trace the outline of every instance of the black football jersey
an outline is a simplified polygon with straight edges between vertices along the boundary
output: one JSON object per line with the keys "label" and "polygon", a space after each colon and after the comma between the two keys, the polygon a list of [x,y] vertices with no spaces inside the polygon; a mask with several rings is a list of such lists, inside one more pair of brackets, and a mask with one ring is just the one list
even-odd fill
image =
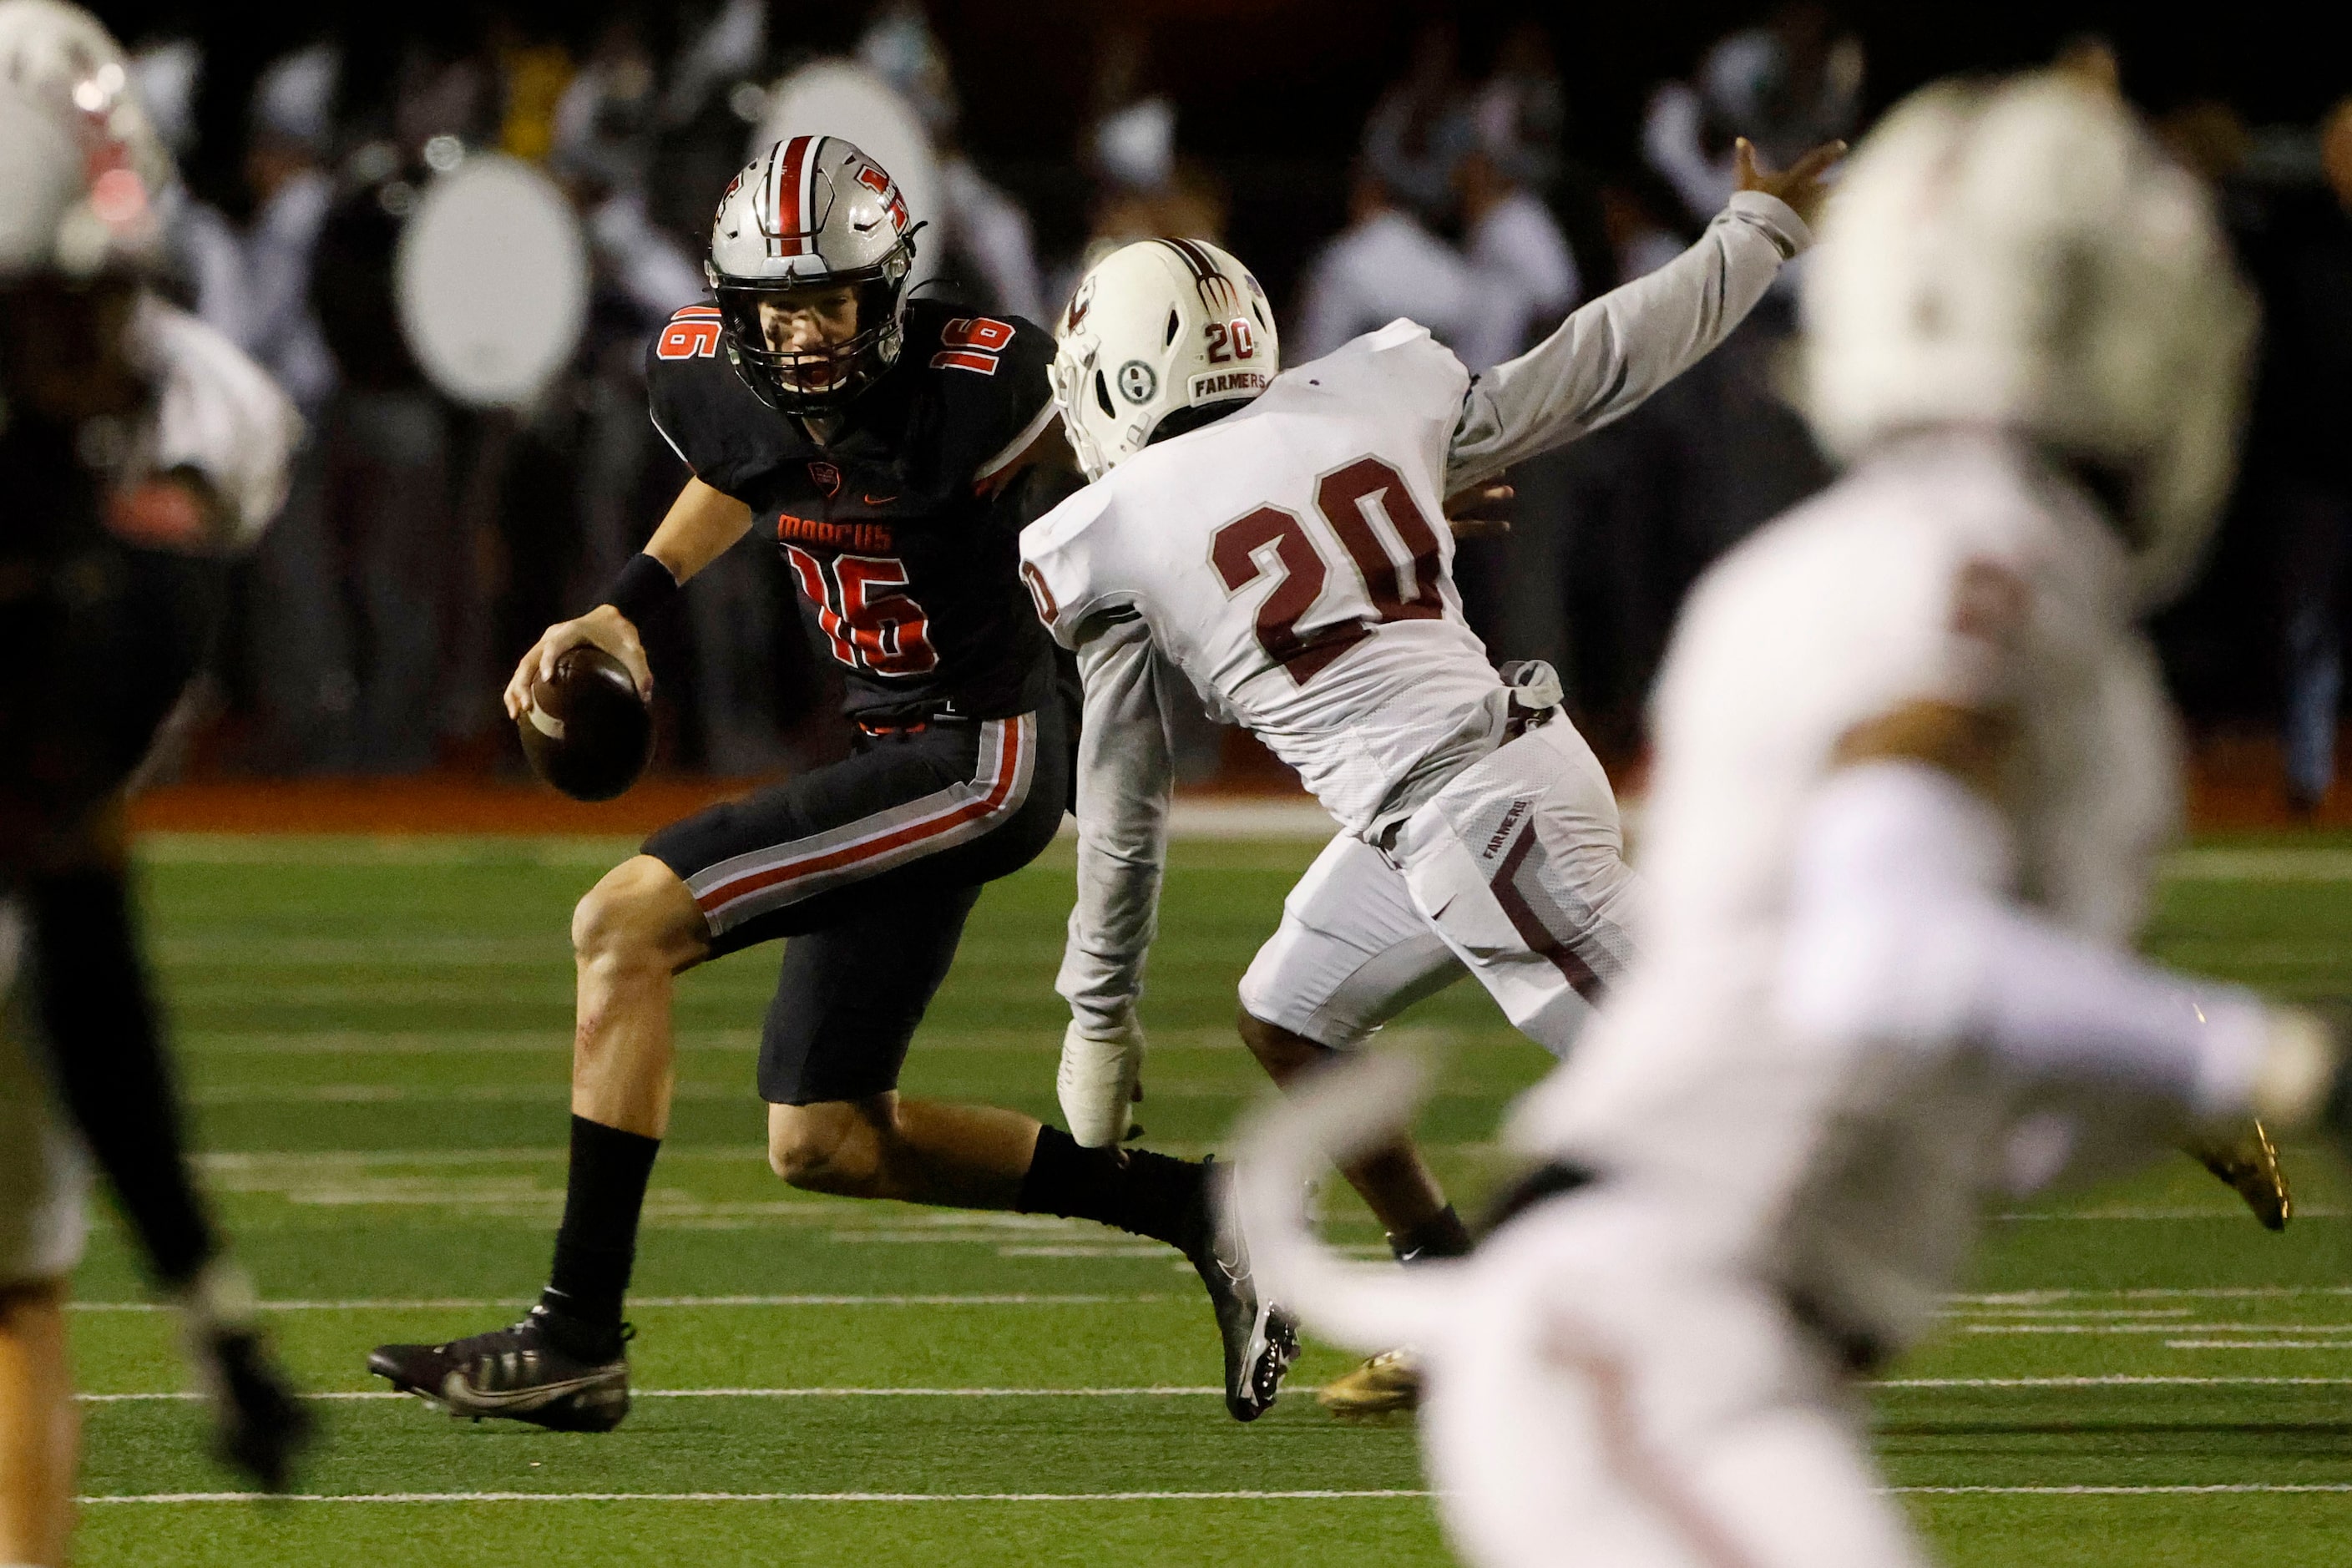
{"label": "black football jersey", "polygon": [[1002,485],[1003,471],[1055,416],[1045,371],[1053,353],[1052,335],[1029,321],[977,316],[932,300],[908,302],[902,352],[893,368],[849,405],[828,443],[812,441],[798,422],[768,407],[743,384],[728,360],[715,306],[688,306],[674,316],[648,351],[648,380],[653,422],[702,481],[748,504],[758,529],[782,549],[818,642],[843,666],[848,714],[873,722],[945,706],[976,717],[1007,717],[1049,701],[1055,679],[1052,649],[1019,576],[1018,531],[1026,520],[1019,491]]}
{"label": "black football jersey", "polygon": [[0,495],[7,498],[0,531],[0,884],[27,847],[74,826],[130,776],[205,652],[223,594],[226,568],[215,560],[131,545],[103,524],[110,493],[107,479],[79,462],[78,431],[20,415],[0,426]]}

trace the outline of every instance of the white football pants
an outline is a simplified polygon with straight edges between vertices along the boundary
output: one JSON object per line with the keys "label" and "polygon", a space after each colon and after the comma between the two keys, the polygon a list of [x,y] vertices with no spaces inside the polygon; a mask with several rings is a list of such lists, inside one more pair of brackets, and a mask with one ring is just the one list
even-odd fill
{"label": "white football pants", "polygon": [[1575,727],[1558,716],[1466,768],[1402,825],[1386,853],[1348,835],[1333,839],[1287,897],[1280,927],[1257,954],[1240,985],[1243,1006],[1264,1021],[1335,1049],[1353,1046],[1412,1002],[1441,989],[1468,970],[1495,996],[1514,1025],[1557,1055],[1565,1054],[1594,1002],[1633,955],[1628,928],[1636,880],[1625,864],[1616,805],[1606,774]]}
{"label": "white football pants", "polygon": [[1673,1238],[1700,1228],[1598,1190],[1553,1201],[1497,1231],[1459,1270],[1442,1331],[1421,1341],[1426,1384],[1418,1425],[1427,1468],[1453,1544],[1477,1568],[1925,1568],[1928,1561],[1895,1503],[1880,1491],[1861,1415],[1828,1353],[1769,1290],[1733,1269],[1673,1255]]}

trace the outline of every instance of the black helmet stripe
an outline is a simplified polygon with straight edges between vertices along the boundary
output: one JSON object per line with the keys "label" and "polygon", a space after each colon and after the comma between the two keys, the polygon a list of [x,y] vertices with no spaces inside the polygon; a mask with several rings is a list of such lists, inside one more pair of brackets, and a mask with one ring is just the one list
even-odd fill
{"label": "black helmet stripe", "polygon": [[1192,273],[1197,284],[1203,281],[1215,270],[1205,256],[1188,240],[1162,237],[1156,241],[1177,255]]}
{"label": "black helmet stripe", "polygon": [[1208,252],[1194,240],[1177,237],[1161,237],[1157,241],[1179,256],[1191,272],[1203,304],[1213,310],[1228,308],[1235,302],[1237,295],[1233,283]]}

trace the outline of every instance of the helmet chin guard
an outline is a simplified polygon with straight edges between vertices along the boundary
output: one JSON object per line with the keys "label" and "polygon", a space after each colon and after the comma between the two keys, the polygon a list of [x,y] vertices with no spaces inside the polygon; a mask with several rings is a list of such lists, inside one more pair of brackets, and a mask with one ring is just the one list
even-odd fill
{"label": "helmet chin guard", "polygon": [[1280,370],[1278,336],[1271,309],[1255,277],[1226,251],[1203,240],[1165,238],[1133,243],[1111,253],[1082,278],[1056,332],[1056,354],[1048,374],[1072,447],[1089,479],[1096,479],[1150,443],[1181,413],[1251,400],[1265,391]]}
{"label": "helmet chin guard", "polygon": [[[717,210],[706,273],[719,310],[730,362],[751,390],[777,411],[807,417],[837,414],[895,363],[901,349],[905,297],[918,229],[893,179],[853,144],[837,137],[802,135],[778,142],[735,177]],[[797,350],[770,347],[760,305],[844,285],[856,292],[856,330],[844,341]]]}

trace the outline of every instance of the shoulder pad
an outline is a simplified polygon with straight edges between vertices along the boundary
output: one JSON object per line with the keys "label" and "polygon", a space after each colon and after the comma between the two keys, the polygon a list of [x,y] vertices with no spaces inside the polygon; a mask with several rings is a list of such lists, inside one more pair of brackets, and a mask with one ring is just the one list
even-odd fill
{"label": "shoulder pad", "polygon": [[1021,571],[1041,619],[1058,642],[1075,649],[1082,627],[1100,611],[1113,594],[1099,582],[1098,569],[1114,531],[1099,525],[1114,501],[1108,485],[1098,481],[1081,489],[1023,531],[1020,540]]}
{"label": "shoulder pad", "polygon": [[701,481],[724,492],[735,495],[750,479],[793,455],[800,444],[795,431],[743,384],[727,355],[718,308],[706,303],[687,306],[675,312],[649,344],[646,363],[650,414],[655,426]]}
{"label": "shoulder pad", "polygon": [[944,468],[967,469],[977,482],[992,478],[1029,446],[1055,416],[1046,371],[1054,353],[1054,340],[1047,330],[1020,317],[975,314],[932,300],[917,300],[908,306],[902,353],[921,366],[948,416],[942,434],[952,448]]}
{"label": "shoulder pad", "polygon": [[226,336],[200,319],[151,295],[142,298],[136,332],[158,375],[156,466],[164,469],[189,468],[201,473],[233,515],[230,547],[240,551],[256,543],[284,501],[293,451],[303,422],[276,383]]}

